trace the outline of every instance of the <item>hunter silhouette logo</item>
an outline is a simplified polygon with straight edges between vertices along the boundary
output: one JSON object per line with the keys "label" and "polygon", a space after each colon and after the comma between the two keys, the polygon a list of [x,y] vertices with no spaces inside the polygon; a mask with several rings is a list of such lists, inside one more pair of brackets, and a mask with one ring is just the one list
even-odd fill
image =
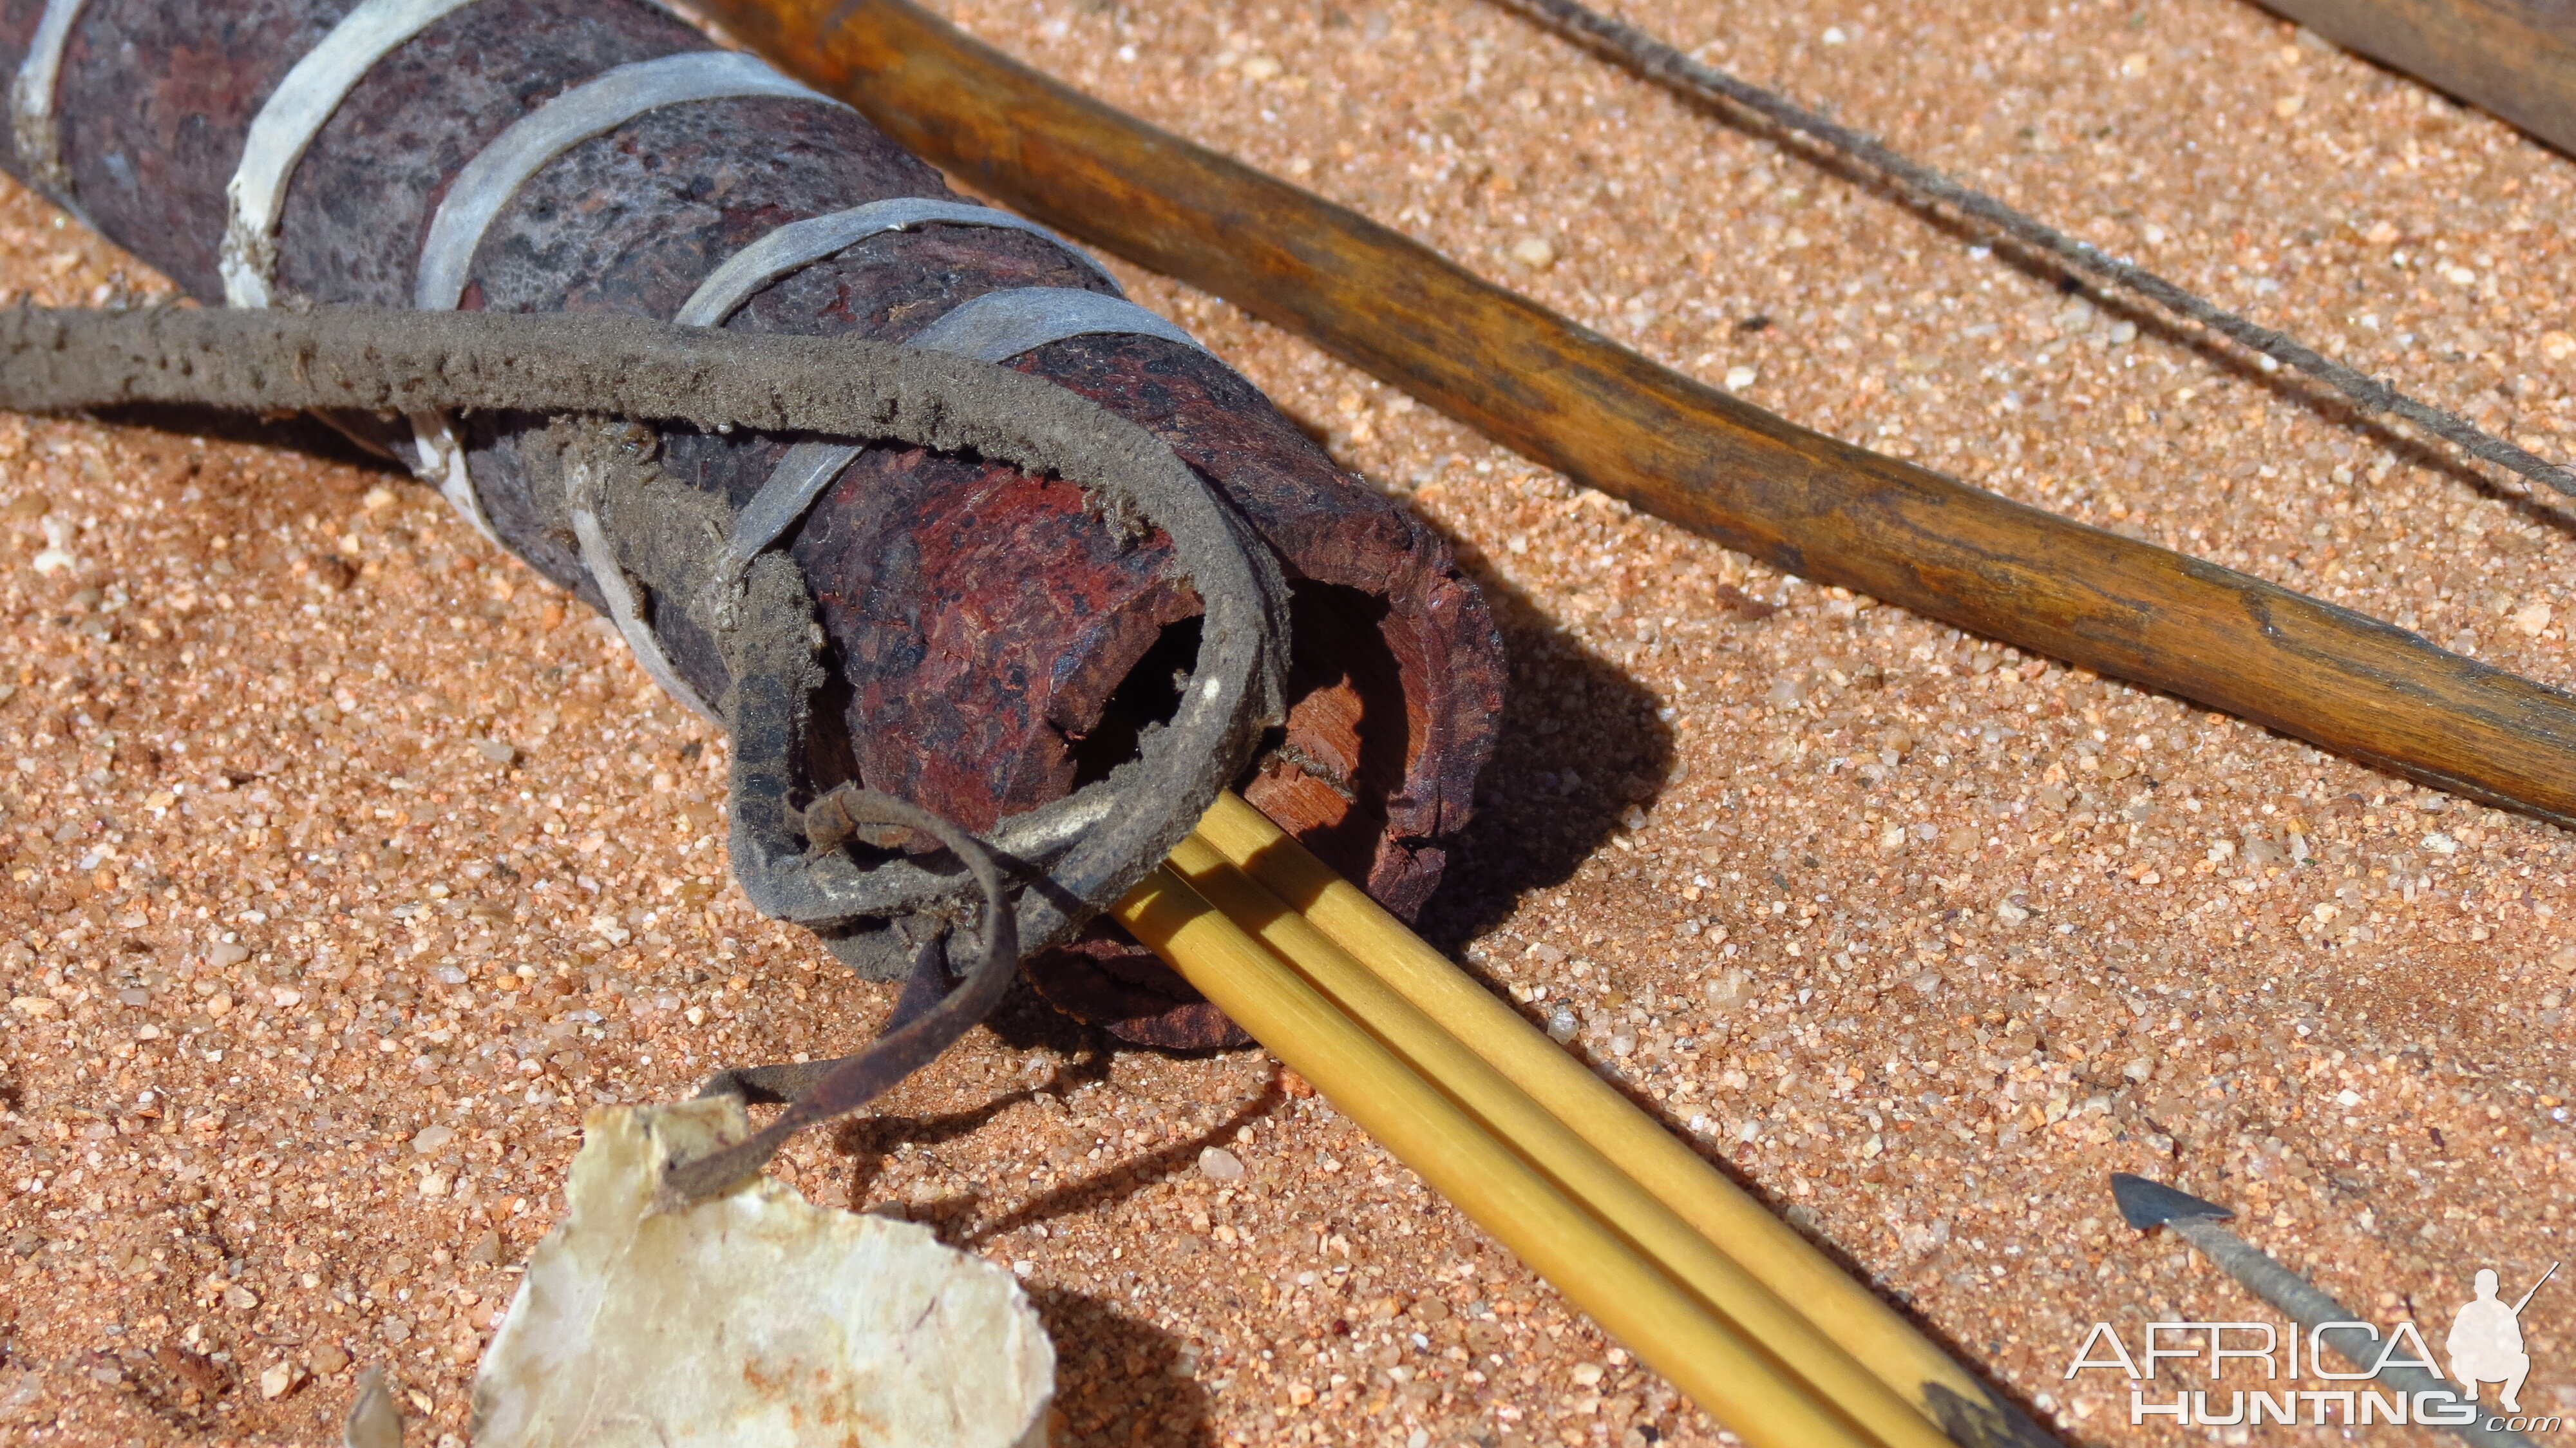
{"label": "hunter silhouette logo", "polygon": [[2474,1400],[2485,1383],[2500,1385],[2500,1403],[2507,1413],[2520,1413],[2518,1395],[2531,1368],[2530,1359],[2524,1348],[2518,1319],[2524,1307],[2555,1274],[2560,1264],[2554,1263],[2534,1286],[2509,1307],[2498,1298],[2499,1275],[2492,1269],[2480,1269],[2474,1277],[2475,1298],[2461,1308],[2444,1343],[2453,1377]]}

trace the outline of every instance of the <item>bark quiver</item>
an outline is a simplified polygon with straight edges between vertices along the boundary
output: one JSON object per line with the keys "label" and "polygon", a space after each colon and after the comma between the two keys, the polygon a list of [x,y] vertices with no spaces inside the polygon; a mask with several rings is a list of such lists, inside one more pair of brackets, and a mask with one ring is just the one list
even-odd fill
{"label": "bark quiver", "polygon": [[[1082,299],[1115,296],[1114,282],[1046,235],[961,218],[938,175],[847,109],[754,77],[754,61],[683,61],[712,47],[670,15],[628,0],[15,0],[0,20],[0,72],[17,76],[5,162],[208,304],[288,300],[675,317],[784,226],[909,197],[935,201],[804,261],[749,275],[707,320],[740,332],[935,341],[1055,382],[1143,426],[1204,477],[1278,559],[1290,587],[1294,643],[1287,719],[1244,784],[1252,799],[1389,906],[1409,915],[1435,885],[1491,744],[1502,670],[1488,612],[1435,535],[1342,471],[1247,383],[1164,324]],[[853,779],[982,831],[1107,773],[1170,708],[1200,610],[1161,534],[1124,539],[1063,480],[974,457],[883,444],[825,462],[819,496],[778,543],[804,572],[827,643],[802,786],[815,795]],[[717,702],[734,685],[713,635],[654,585],[668,539],[613,505],[598,511],[622,571],[603,593],[548,459],[543,417],[493,411],[451,420],[470,486],[448,489],[525,561],[593,603],[651,622],[646,640],[684,691]],[[1031,966],[1043,990],[1140,1038],[1207,1044],[1222,1025],[1204,1005],[1168,1015],[1170,979],[1133,946],[1098,927]],[[721,522],[801,460],[792,437],[662,427],[659,468]],[[294,155],[250,138],[275,128],[291,100],[313,112]],[[581,107],[609,124],[532,151],[528,139]],[[860,969],[887,975],[900,963],[857,933],[835,944]],[[603,93],[652,75],[661,101],[600,109]],[[1015,324],[1060,315],[1036,345],[1010,350]],[[379,426],[389,449],[414,461],[411,427]],[[273,218],[259,207],[261,165],[275,171]]]}

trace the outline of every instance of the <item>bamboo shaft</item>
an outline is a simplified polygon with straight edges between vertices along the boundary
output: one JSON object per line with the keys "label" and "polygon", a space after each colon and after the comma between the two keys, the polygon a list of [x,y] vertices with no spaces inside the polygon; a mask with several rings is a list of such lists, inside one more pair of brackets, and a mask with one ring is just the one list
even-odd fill
{"label": "bamboo shaft", "polygon": [[2576,699],[2439,649],[2415,635],[2251,577],[2061,518],[1798,427],[1635,354],[1365,218],[1104,107],[980,45],[904,0],[698,0],[713,17],[802,79],[847,100],[908,147],[1049,224],[1237,302],[1525,454],[1658,515],[1801,576],[1841,584],[1989,637],[2184,696],[2442,788],[2576,824]]}
{"label": "bamboo shaft", "polygon": [[1763,1448],[1870,1448],[1875,1441],[1814,1396],[1536,1170],[1493,1137],[1485,1127],[1170,871],[1161,867],[1115,908],[1117,919],[1392,1152],[1588,1315],[1748,1443]]}
{"label": "bamboo shaft", "polygon": [[1946,1448],[1947,1441],[1936,1427],[1782,1299],[1624,1173],[1592,1145],[1296,911],[1247,875],[1203,837],[1194,836],[1175,850],[1169,865],[1211,905],[1281,958],[1290,969],[1478,1119],[1496,1136],[1767,1353],[1888,1447]]}
{"label": "bamboo shaft", "polygon": [[1408,1003],[1561,1122],[1579,1123],[1585,1139],[1649,1194],[1810,1322],[1901,1398],[1958,1435],[1963,1405],[1975,1404],[1992,1431],[2019,1432],[2025,1425],[1993,1392],[1785,1223],[1336,874],[1238,797],[1227,792],[1202,820],[1194,841],[1215,850]]}

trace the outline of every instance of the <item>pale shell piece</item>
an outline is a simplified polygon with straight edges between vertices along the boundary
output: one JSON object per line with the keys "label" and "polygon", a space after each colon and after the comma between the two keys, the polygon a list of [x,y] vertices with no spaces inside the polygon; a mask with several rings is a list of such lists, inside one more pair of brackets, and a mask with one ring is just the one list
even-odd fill
{"label": "pale shell piece", "polygon": [[748,1134],[740,1102],[715,1097],[671,1106],[595,1109],[585,1116],[585,1144],[571,1165],[568,1214],[538,1246],[475,1384],[477,1448],[677,1448],[694,1443],[759,1448],[848,1443],[880,1448],[1045,1448],[1054,1369],[1052,1344],[1008,1268],[941,1245],[926,1227],[811,1205],[787,1185],[765,1176],[680,1214],[649,1215],[662,1166]]}

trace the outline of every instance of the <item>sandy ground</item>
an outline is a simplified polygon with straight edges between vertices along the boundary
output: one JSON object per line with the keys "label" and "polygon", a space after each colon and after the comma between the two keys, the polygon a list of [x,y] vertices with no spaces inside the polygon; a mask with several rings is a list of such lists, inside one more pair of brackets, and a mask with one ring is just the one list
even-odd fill
{"label": "sandy ground", "polygon": [[[2195,1258],[2116,1223],[2104,1174],[2147,1171],[2239,1207],[2247,1233],[2378,1323],[2415,1322],[2437,1348],[2478,1266],[2518,1293],[2564,1252],[2571,1187],[2566,836],[2398,782],[2249,726],[1779,575],[1571,487],[1211,298],[1138,276],[1138,295],[1179,318],[1457,540],[1505,619],[1517,686],[1484,817],[1426,928],[1599,1061],[2076,1442],[2318,1441],[2339,1428],[2133,1429],[2119,1373],[2066,1373],[2091,1325],[2270,1317]],[[796,931],[756,920],[725,879],[723,751],[588,617],[410,486],[299,433],[0,419],[0,1442],[325,1441],[366,1363],[400,1378],[427,1444],[461,1438],[472,1364],[559,1192],[585,1104],[680,1095],[712,1065],[845,1049],[891,1004]],[[2145,318],[2095,311],[1885,200],[1809,169],[1481,5],[1348,2],[1341,7],[969,5],[974,32],[1133,111],[1354,205],[1632,345],[1811,426],[2371,612],[2538,679],[2567,684],[2568,520],[2348,424]],[[1711,1440],[1709,1425],[1258,1051],[1185,1060],[1116,1049],[1017,1006],[854,1128],[798,1142],[779,1167],[814,1198],[906,1213],[1022,1272],[1063,1352],[1061,1442],[1617,1445]],[[1918,7],[1712,0],[1632,7],[1632,17],[2201,290],[2563,457],[2576,451],[2576,267],[2563,242],[2576,164],[2236,3]],[[0,197],[0,285],[64,303],[162,285],[16,190]],[[2561,1277],[2524,1314],[2530,1409],[2576,1412],[2576,1285]],[[2168,1363],[2156,1393],[2248,1384]],[[1247,1168],[1223,1183],[1198,1166],[1215,1145]]]}

